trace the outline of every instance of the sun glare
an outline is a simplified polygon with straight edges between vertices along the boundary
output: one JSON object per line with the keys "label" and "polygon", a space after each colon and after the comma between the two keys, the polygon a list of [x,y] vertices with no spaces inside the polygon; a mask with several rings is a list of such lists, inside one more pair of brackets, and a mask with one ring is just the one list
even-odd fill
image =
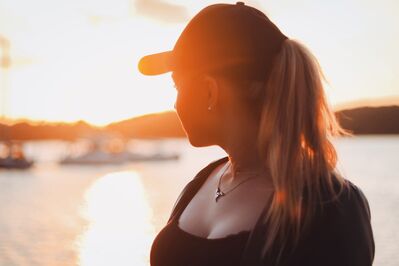
{"label": "sun glare", "polygon": [[82,216],[88,220],[87,229],[77,241],[77,245],[79,249],[80,259],[78,264],[83,266],[88,265],[104,266],[113,265],[134,265],[141,266],[148,265],[149,250],[155,234],[154,229],[151,224],[152,211],[147,201],[145,192],[140,180],[140,177],[136,172],[119,172],[106,175],[96,181],[86,193],[85,197],[86,203],[82,210]]}
{"label": "sun glare", "polygon": [[[35,12],[26,14],[25,22],[32,22],[22,30],[18,24],[14,25],[16,30],[8,34],[12,62],[28,58],[32,64],[22,65],[12,64],[8,71],[0,73],[0,79],[4,79],[4,74],[7,74],[7,85],[0,88],[7,97],[5,115],[14,118],[29,118],[34,120],[63,121],[85,120],[96,125],[104,125],[108,123],[148,113],[157,112],[173,109],[174,95],[169,77],[165,76],[149,79],[138,72],[137,64],[141,56],[159,50],[167,50],[172,48],[180,30],[176,24],[166,24],[135,14],[126,14],[116,11],[108,13],[94,7],[101,4],[96,3],[84,8],[93,10],[80,10],[70,6],[63,11],[51,4],[46,8],[54,8],[55,14],[40,11],[41,17],[34,16]],[[41,0],[32,9],[37,9],[48,2]],[[99,13],[94,23],[90,12]],[[19,9],[11,2],[7,4],[17,10]]]}

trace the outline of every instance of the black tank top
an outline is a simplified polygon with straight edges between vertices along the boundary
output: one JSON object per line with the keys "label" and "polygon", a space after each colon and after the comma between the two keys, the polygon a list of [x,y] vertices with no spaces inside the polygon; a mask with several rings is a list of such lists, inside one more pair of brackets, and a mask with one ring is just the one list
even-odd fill
{"label": "black tank top", "polygon": [[221,238],[208,239],[197,236],[187,232],[181,229],[178,224],[180,213],[166,225],[159,233],[153,242],[151,250],[150,259],[151,266],[202,266],[206,265],[211,266],[229,265],[234,266],[240,264],[240,258],[249,235],[250,231],[244,231]]}
{"label": "black tank top", "polygon": [[[325,203],[323,212],[318,208],[312,223],[312,227],[302,238],[298,246],[291,255],[284,256],[283,261],[280,265],[289,266],[305,265],[310,266],[318,265],[331,266],[341,265],[360,266],[371,266],[374,258],[375,250],[374,240],[370,220],[370,210],[368,202],[362,191],[347,179],[346,184],[337,201]],[[278,246],[275,253],[273,249],[269,257],[259,262],[257,252],[264,242],[263,238],[256,237],[247,242],[250,232],[245,231],[222,238],[214,239],[201,238],[184,231],[178,226],[179,217],[187,205],[211,171],[215,167],[220,163],[224,162],[229,158],[225,157],[211,164],[202,170],[194,180],[189,183],[176,204],[168,223],[159,233],[152,244],[150,259],[152,266],[210,266],[221,265],[238,266],[243,261],[243,265],[255,265],[252,260],[255,258],[257,265],[276,265],[273,258],[280,252]],[[263,226],[255,227],[251,237],[259,235],[255,231],[263,230]],[[248,243],[250,247],[244,255],[244,247],[248,248]]]}

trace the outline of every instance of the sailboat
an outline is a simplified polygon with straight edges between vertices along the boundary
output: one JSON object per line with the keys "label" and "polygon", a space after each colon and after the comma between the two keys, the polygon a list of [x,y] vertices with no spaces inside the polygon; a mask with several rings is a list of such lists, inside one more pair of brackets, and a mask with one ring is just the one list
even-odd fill
{"label": "sailboat", "polygon": [[0,168],[13,169],[26,169],[32,166],[34,161],[26,159],[22,148],[22,143],[13,141],[7,141],[4,146],[5,146],[6,153],[5,151],[6,156],[0,157]]}
{"label": "sailboat", "polygon": [[[22,142],[12,141],[9,137],[7,133],[8,127],[7,125],[3,125],[0,130],[0,140],[2,140],[2,147],[0,155],[0,168],[13,169],[27,169],[33,165],[33,161],[25,158],[23,151],[23,147]],[[5,94],[7,82],[7,74],[8,70],[11,66],[11,60],[9,54],[9,49],[10,45],[8,40],[0,35],[0,50],[2,51],[2,55],[0,58],[0,69],[2,69],[3,75],[2,79],[3,81],[2,92],[3,92],[1,97],[2,101],[1,104],[2,108],[1,113],[1,120],[4,121],[5,115]]]}

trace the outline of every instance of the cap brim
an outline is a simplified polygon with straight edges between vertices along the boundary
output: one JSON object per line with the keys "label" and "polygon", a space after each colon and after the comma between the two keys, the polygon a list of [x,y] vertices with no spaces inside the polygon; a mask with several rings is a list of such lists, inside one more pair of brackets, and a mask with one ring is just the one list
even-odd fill
{"label": "cap brim", "polygon": [[145,56],[140,59],[138,66],[140,72],[145,75],[157,75],[173,71],[172,61],[172,51],[165,51],[167,52],[158,53]]}

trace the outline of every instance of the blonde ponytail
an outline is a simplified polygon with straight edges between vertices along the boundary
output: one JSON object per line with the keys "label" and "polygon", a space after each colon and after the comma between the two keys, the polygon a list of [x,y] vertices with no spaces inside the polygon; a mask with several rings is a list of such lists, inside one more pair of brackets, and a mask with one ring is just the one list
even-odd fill
{"label": "blonde ponytail", "polygon": [[273,66],[264,89],[260,117],[260,127],[258,137],[258,145],[260,153],[270,171],[275,190],[271,205],[265,218],[268,228],[262,253],[264,255],[273,247],[277,245],[280,252],[279,260],[288,243],[296,245],[303,231],[309,226],[318,203],[321,201],[321,192],[324,187],[336,197],[336,192],[333,188],[333,179],[339,182],[341,190],[345,180],[336,171],[337,154],[329,138],[339,135],[349,135],[346,131],[341,128],[329,107],[324,93],[322,81],[324,77],[317,61],[307,48],[295,40],[287,39],[283,43],[280,51],[274,59]]}

